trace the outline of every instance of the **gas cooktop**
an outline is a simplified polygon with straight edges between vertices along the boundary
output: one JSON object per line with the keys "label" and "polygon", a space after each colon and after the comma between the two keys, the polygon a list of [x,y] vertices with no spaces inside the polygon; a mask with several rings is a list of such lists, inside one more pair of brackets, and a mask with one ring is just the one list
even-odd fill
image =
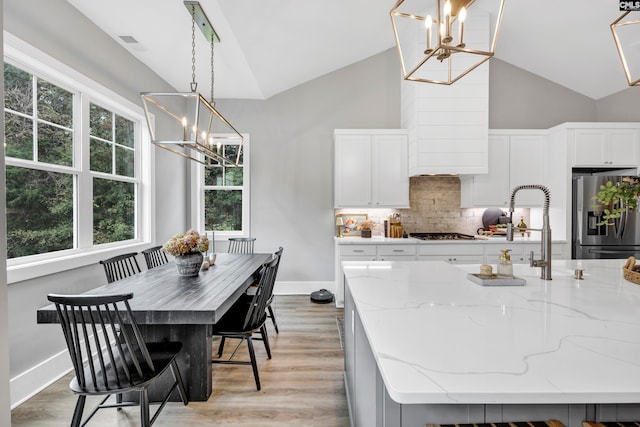
{"label": "gas cooktop", "polygon": [[476,238],[472,235],[465,234],[454,232],[429,232],[423,233],[420,232],[416,233],[410,233],[408,236],[423,240],[473,240]]}

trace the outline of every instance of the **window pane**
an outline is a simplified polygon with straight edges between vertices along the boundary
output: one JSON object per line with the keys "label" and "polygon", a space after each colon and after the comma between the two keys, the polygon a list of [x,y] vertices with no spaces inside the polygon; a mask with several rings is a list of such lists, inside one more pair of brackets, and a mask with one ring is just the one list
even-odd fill
{"label": "window pane", "polygon": [[38,119],[44,120],[67,127],[71,128],[73,123],[73,94],[61,88],[38,78]]}
{"label": "window pane", "polygon": [[123,176],[134,177],[135,154],[134,150],[129,149],[118,146],[115,147],[116,155],[116,174]]}
{"label": "window pane", "polygon": [[229,186],[243,186],[243,167],[225,167],[225,179],[224,185]]}
{"label": "window pane", "polygon": [[112,118],[113,114],[109,111],[94,104],[90,104],[90,135],[102,138],[113,142],[112,133]]}
{"label": "window pane", "polygon": [[54,164],[69,166],[73,166],[73,133],[70,131],[42,123],[38,124],[38,161]]}
{"label": "window pane", "polygon": [[91,138],[90,141],[90,169],[93,171],[107,173],[112,173],[112,144]]}
{"label": "window pane", "polygon": [[11,166],[6,166],[6,181],[7,257],[12,258],[73,248],[74,239],[73,232],[74,228],[73,213],[73,175],[42,171]]}
{"label": "window pane", "polygon": [[116,137],[115,142],[122,145],[132,148],[134,147],[134,132],[135,128],[133,122],[124,118],[120,116],[116,115],[116,128],[115,126]]}
{"label": "window pane", "polygon": [[210,168],[205,168],[204,173],[204,177],[205,185],[214,185],[219,186],[223,185],[223,167],[212,167]]}
{"label": "window pane", "polygon": [[242,190],[207,190],[205,193],[205,230],[213,230],[238,231],[242,230]]}
{"label": "window pane", "polygon": [[6,63],[4,65],[4,97],[5,107],[31,116],[33,115],[32,86],[32,75]]}
{"label": "window pane", "polygon": [[[224,153],[227,158],[235,161],[238,151],[238,145],[224,145]],[[240,154],[240,163],[238,164],[243,164],[243,156],[244,152],[243,150]]]}
{"label": "window pane", "polygon": [[33,160],[33,133],[32,120],[24,117],[9,113],[5,113],[5,137],[6,147],[5,156],[30,160]]}
{"label": "window pane", "polygon": [[94,244],[100,244],[128,240],[135,238],[135,187],[133,183],[128,183],[97,178],[93,178],[93,240]]}

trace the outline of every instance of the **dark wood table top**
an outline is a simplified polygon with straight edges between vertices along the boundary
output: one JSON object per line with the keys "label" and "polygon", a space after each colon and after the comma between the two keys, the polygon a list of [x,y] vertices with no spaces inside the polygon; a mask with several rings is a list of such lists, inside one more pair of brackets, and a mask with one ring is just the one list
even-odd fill
{"label": "dark wood table top", "polygon": [[[264,254],[232,254],[222,253],[217,255],[216,264],[207,270],[202,270],[197,277],[184,277],[178,275],[174,262],[152,269],[144,271],[139,274],[85,292],[85,294],[101,295],[133,292],[134,296],[130,304],[137,322],[142,324],[212,324],[217,322],[250,284],[248,280],[272,255],[268,253]],[[37,323],[58,323],[57,313],[53,304],[37,310]]]}

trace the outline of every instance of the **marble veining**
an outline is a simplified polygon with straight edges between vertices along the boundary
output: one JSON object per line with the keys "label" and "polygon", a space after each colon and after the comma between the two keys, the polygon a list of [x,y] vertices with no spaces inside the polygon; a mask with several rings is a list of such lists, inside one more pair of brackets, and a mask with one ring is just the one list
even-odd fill
{"label": "marble veining", "polygon": [[[623,260],[584,260],[578,261],[554,261],[554,280],[541,281],[538,269],[516,265],[516,275],[525,278],[527,284],[517,287],[483,287],[466,279],[467,273],[478,271],[478,265],[452,265],[442,262],[419,261],[397,262],[343,262],[345,277],[380,372],[390,397],[401,404],[428,403],[631,403],[640,401],[640,286],[624,280],[622,273]],[[578,267],[578,262],[585,271],[585,280],[577,280],[567,273]]]}

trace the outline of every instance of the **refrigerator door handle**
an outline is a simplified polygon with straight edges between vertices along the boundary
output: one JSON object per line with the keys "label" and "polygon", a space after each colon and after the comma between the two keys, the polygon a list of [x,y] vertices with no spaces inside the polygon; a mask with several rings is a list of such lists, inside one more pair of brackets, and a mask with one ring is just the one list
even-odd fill
{"label": "refrigerator door handle", "polygon": [[627,222],[629,211],[626,205],[624,211],[620,213],[620,218],[614,220],[614,233],[616,238],[620,239],[623,237]]}
{"label": "refrigerator door handle", "polygon": [[640,254],[640,249],[636,250],[625,250],[623,249],[619,250],[615,250],[593,249],[588,249],[588,253],[601,254],[628,254],[632,253],[636,254]]}

